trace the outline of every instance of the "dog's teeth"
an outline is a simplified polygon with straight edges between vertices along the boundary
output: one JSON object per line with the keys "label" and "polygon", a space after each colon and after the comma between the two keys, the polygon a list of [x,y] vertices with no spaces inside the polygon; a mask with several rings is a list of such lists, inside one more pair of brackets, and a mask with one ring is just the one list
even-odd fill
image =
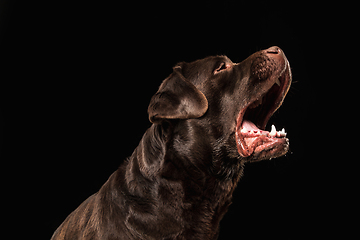
{"label": "dog's teeth", "polygon": [[271,132],[276,132],[276,128],[273,124],[271,127]]}
{"label": "dog's teeth", "polygon": [[284,127],[281,132],[280,132],[282,137],[286,137],[287,133],[286,134]]}
{"label": "dog's teeth", "polygon": [[277,131],[275,126],[273,125],[271,126],[271,130],[270,132],[258,130],[252,130],[254,129],[248,130],[250,129],[241,128],[240,132],[244,134],[248,134],[252,135],[254,134],[258,135],[262,135],[270,137],[275,137],[279,138],[286,137],[287,134],[284,128],[283,127],[281,131]]}
{"label": "dog's teeth", "polygon": [[275,83],[279,86],[281,85],[280,80],[278,78]]}
{"label": "dog's teeth", "polygon": [[271,127],[271,133],[270,131],[269,136],[274,137],[277,135],[276,127],[273,125]]}

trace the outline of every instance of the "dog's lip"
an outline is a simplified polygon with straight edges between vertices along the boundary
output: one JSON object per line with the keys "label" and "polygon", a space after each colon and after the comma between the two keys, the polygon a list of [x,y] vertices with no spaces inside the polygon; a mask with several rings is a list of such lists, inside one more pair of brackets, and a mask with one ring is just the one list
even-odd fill
{"label": "dog's lip", "polygon": [[[242,109],[240,111],[237,118],[236,129],[235,133],[238,151],[241,156],[246,157],[252,155],[255,150],[260,151],[273,148],[277,145],[282,144],[288,144],[288,140],[286,137],[286,132],[283,136],[282,131],[285,132],[285,130],[272,132],[265,131],[265,127],[268,121],[273,114],[281,105],[290,87],[291,81],[291,74],[289,62],[285,58],[285,66],[278,76],[271,76],[269,80],[272,79],[273,83],[264,95],[257,96]],[[279,90],[275,93],[277,96],[274,102],[267,111],[264,118],[260,119],[259,128],[253,123],[244,119],[245,114],[249,107],[256,107],[262,104],[262,102],[258,100],[266,96],[275,84],[280,83]]]}
{"label": "dog's lip", "polygon": [[[239,154],[244,157],[248,157],[253,154],[255,150],[258,152],[262,152],[263,150],[275,148],[280,145],[288,144],[288,139],[286,138],[286,134],[285,129],[277,132],[273,124],[272,126],[273,131],[269,132],[264,130],[257,129],[253,130],[246,129],[244,126],[240,131],[235,131],[237,144]],[[249,124],[247,120],[244,120],[242,126]]]}

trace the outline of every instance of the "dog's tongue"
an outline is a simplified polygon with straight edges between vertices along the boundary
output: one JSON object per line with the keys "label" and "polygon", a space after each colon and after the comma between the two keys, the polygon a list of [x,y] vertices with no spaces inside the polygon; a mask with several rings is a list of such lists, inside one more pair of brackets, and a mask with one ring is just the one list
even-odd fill
{"label": "dog's tongue", "polygon": [[240,154],[244,157],[250,156],[258,145],[261,144],[266,141],[266,139],[268,136],[269,132],[264,130],[259,129],[253,122],[244,119],[242,123],[241,128],[237,135],[238,146],[238,150]]}
{"label": "dog's tongue", "polygon": [[243,120],[242,127],[242,129],[245,129],[249,131],[253,130],[256,131],[260,131],[260,129],[252,122],[247,120]]}

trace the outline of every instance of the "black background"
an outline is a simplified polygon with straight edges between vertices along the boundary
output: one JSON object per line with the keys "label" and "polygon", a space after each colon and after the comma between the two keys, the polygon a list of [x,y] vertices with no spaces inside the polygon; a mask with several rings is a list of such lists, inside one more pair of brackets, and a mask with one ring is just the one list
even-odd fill
{"label": "black background", "polygon": [[147,113],[148,102],[160,84],[172,71],[172,66],[181,61],[191,61],[212,55],[225,54],[234,62],[239,62],[256,51],[276,45],[283,49],[291,65],[293,76],[293,83],[284,104],[270,120],[269,125],[273,123],[279,128],[285,127],[290,141],[290,152],[282,158],[247,165],[244,174],[234,194],[233,204],[221,224],[220,239],[229,239],[229,236],[276,237],[292,238],[296,236],[306,236],[318,228],[318,224],[329,214],[323,204],[322,193],[328,189],[328,179],[321,174],[326,161],[326,157],[318,157],[319,140],[310,137],[315,129],[324,125],[323,117],[330,109],[325,98],[321,94],[321,86],[325,79],[319,76],[323,68],[328,67],[329,51],[333,46],[328,40],[333,36],[333,19],[321,9],[304,2],[292,2],[290,6],[271,1],[212,1],[203,3],[181,1],[157,4],[153,1],[125,3],[118,1],[2,1],[0,5],[1,23],[0,45],[3,77],[4,81],[2,111],[3,128],[6,132],[4,144],[9,162],[13,164],[7,171],[22,182],[18,186],[7,185],[11,192],[10,203],[20,199],[16,209],[22,209],[16,216],[17,221],[33,224],[33,219],[44,219],[29,230],[34,235],[48,239],[65,218],[84,200],[99,189],[125,158],[131,155],[149,124]]}

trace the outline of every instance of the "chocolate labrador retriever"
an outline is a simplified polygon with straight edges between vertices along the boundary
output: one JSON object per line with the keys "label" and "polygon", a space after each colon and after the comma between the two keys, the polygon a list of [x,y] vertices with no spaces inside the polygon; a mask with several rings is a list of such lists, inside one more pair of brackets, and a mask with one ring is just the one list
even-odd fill
{"label": "chocolate labrador retriever", "polygon": [[279,131],[272,125],[271,131],[266,131],[265,127],[272,114],[280,107],[291,84],[291,73],[289,63],[280,47],[272,47],[255,53],[240,63],[234,63],[225,56],[209,57],[189,63],[182,62],[175,66],[172,74],[162,82],[156,94],[152,97],[148,109],[149,119],[153,124],[145,133],[138,146],[130,157],[110,177],[97,193],[91,196],[69,215],[53,235],[52,239],[155,239],[217,239],[219,231],[219,224],[231,203],[232,194],[242,173],[245,163],[269,159],[284,155],[288,151],[289,145],[285,130]]}

